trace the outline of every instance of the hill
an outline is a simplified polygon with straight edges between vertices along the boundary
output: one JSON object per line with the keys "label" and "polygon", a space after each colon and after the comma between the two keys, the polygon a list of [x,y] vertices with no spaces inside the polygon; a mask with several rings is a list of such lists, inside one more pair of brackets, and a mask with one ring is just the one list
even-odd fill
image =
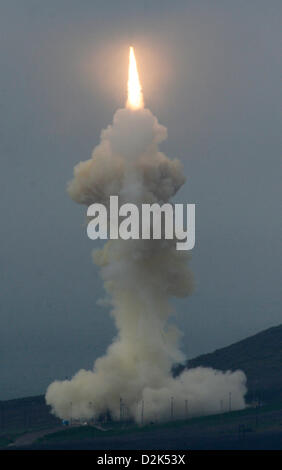
{"label": "hill", "polygon": [[20,432],[28,430],[37,429],[43,427],[53,427],[58,425],[62,422],[50,413],[50,407],[46,405],[44,396],[35,396],[9,400],[5,401],[0,401],[0,435],[8,431],[15,431]]}
{"label": "hill", "polygon": [[270,328],[227,347],[216,350],[212,353],[199,356],[191,360],[187,361],[185,365],[177,367],[175,371],[176,375],[180,373],[185,368],[191,368],[200,366],[211,367],[221,370],[232,370],[241,369],[246,373],[247,377],[248,394],[246,398],[250,401],[258,400],[264,402],[269,402],[282,400],[282,325]]}

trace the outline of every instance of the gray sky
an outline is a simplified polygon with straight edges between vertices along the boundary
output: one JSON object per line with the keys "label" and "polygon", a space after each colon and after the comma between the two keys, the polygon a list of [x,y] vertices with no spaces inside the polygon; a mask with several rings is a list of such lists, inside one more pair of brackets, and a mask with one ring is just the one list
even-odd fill
{"label": "gray sky", "polygon": [[0,184],[1,192],[0,203],[2,218],[0,238],[1,273],[0,344],[0,399],[42,393],[52,380],[71,375],[82,367],[91,368],[95,358],[102,354],[115,334],[115,328],[106,308],[95,303],[104,294],[97,269],[91,262],[90,253],[98,245],[87,238],[84,224],[85,208],[76,206],[67,196],[65,188],[76,163],[89,158],[93,147],[98,143],[100,131],[111,122],[114,111],[125,102],[128,46],[134,44],[144,91],[145,103],[168,129],[168,141],[161,147],[169,156],[181,158],[188,180],[176,200],[196,204],[196,246],[192,252],[192,264],[197,286],[193,297],[175,302],[177,314],[175,320],[183,332],[183,349],[189,357],[221,347],[268,327],[281,323],[281,130],[281,1],[162,0],[138,1],[52,0],[2,0],[0,7],[0,153],[1,161]]}

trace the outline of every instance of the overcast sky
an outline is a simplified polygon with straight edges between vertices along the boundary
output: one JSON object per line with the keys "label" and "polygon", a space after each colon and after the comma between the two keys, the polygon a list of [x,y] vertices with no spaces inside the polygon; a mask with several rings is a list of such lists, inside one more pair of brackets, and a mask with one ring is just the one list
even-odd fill
{"label": "overcast sky", "polygon": [[88,159],[94,146],[98,143],[101,130],[111,123],[113,114],[125,101],[128,47],[133,42],[140,71],[146,105],[168,129],[168,141],[161,147],[169,156],[181,158],[188,181],[177,197],[177,202],[196,203],[196,246],[192,252],[192,266],[196,282],[196,291],[192,297],[176,302],[176,322],[184,333],[182,346],[188,357],[219,348],[281,322],[281,46],[281,1],[224,0],[150,0],[138,2],[134,0],[2,0],[0,6],[0,189],[1,224],[0,243],[1,268],[0,331],[0,399],[43,393],[50,382],[71,375],[81,368],[91,368],[94,360],[105,351],[116,331],[107,309],[96,303],[104,294],[98,270],[91,262],[91,250],[98,245],[86,237],[85,209],[70,201],[65,189],[76,162]]}

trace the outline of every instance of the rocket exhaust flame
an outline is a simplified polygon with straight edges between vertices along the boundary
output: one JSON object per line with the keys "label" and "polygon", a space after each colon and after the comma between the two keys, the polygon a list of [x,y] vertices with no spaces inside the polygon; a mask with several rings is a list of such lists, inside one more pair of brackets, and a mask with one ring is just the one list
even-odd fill
{"label": "rocket exhaust flame", "polygon": [[128,78],[127,89],[128,89],[127,108],[131,109],[136,110],[144,107],[142,89],[140,81],[134,52],[134,48],[132,46],[130,47],[129,58]]}
{"label": "rocket exhaust flame", "polygon": [[[222,402],[232,395],[232,410],[245,408],[246,378],[242,371],[224,372],[202,367],[185,370],[179,377],[173,377],[171,371],[174,364],[185,359],[179,347],[180,331],[168,322],[172,309],[170,302],[171,297],[186,297],[193,292],[193,278],[188,266],[189,252],[176,250],[174,240],[134,240],[113,239],[106,242],[103,248],[94,252],[93,259],[100,268],[109,306],[109,298],[118,334],[104,356],[96,360],[92,371],[80,370],[70,380],[56,381],[50,384],[46,393],[46,401],[56,415],[64,419],[89,419],[109,412],[114,420],[120,419],[120,401],[127,407],[130,418],[142,424],[154,419],[165,420],[171,419],[171,397],[173,397],[173,415],[174,419],[186,417],[185,404],[189,402],[189,416],[218,413]],[[117,195],[122,203],[129,202],[137,205],[168,202],[185,182],[181,164],[177,159],[171,160],[157,147],[167,137],[166,129],[149,110],[143,107],[143,98],[133,48],[130,49],[127,108],[116,111],[112,124],[102,131],[100,143],[94,150],[91,158],[76,165],[73,179],[68,186],[68,193],[75,202],[89,206],[94,203],[101,203],[109,207],[110,196]]]}

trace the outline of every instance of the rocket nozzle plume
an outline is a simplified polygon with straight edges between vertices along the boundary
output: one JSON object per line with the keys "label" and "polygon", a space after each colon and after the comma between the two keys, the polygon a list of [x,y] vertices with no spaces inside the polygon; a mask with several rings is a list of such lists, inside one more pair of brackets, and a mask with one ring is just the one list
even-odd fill
{"label": "rocket nozzle plume", "polygon": [[128,84],[127,82],[128,95],[126,107],[135,110],[143,108],[144,106],[142,90],[138,72],[137,65],[134,52],[134,49],[131,45],[129,53]]}

